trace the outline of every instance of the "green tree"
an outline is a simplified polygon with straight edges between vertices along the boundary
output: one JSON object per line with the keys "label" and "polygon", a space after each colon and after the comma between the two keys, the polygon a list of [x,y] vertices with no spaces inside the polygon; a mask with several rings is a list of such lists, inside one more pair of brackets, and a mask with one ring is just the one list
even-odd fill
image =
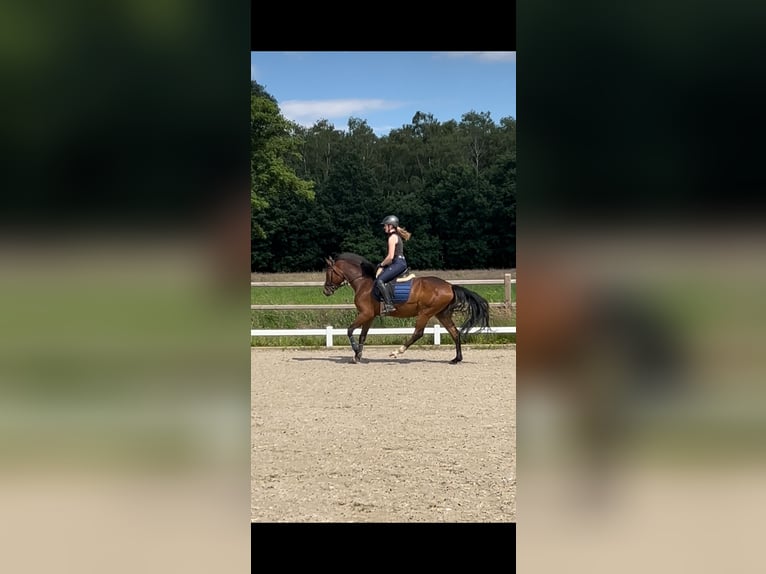
{"label": "green tree", "polygon": [[305,132],[305,143],[304,150],[306,170],[306,176],[318,183],[324,182],[329,178],[332,171],[335,159],[339,154],[343,133],[335,129],[334,125],[326,120],[320,120]]}
{"label": "green tree", "polygon": [[331,249],[337,251],[352,251],[373,259],[380,243],[372,233],[378,229],[379,220],[383,217],[379,215],[381,207],[376,191],[378,187],[373,172],[354,156],[339,158],[331,176],[317,193],[317,201],[328,214],[328,226],[332,227]]}
{"label": "green tree", "polygon": [[449,269],[472,268],[486,268],[490,255],[487,220],[491,209],[487,196],[491,186],[483,179],[477,180],[472,166],[465,165],[451,167],[433,179],[433,183],[427,186],[427,193],[433,205],[439,206],[432,213],[432,226],[437,231],[442,248],[444,267]]}
{"label": "green tree", "polygon": [[465,140],[468,156],[478,178],[480,172],[480,168],[486,164],[486,157],[489,152],[491,137],[495,126],[488,111],[479,113],[472,111],[462,115],[459,126]]}
{"label": "green tree", "polygon": [[[297,137],[295,127],[282,116],[275,99],[267,93],[260,85],[253,81],[251,87],[250,131],[251,155],[251,253],[256,251],[253,241],[266,238],[265,217],[272,202],[284,195],[294,194],[307,200],[314,198],[313,182],[299,178],[292,165],[300,161],[301,142]],[[251,255],[251,265],[255,266],[257,259]]]}
{"label": "green tree", "polygon": [[487,178],[491,185],[488,201],[493,207],[488,218],[490,245],[492,255],[489,262],[491,267],[507,268],[516,267],[516,122],[512,117],[501,118],[499,127],[495,135],[497,153],[487,169]]}

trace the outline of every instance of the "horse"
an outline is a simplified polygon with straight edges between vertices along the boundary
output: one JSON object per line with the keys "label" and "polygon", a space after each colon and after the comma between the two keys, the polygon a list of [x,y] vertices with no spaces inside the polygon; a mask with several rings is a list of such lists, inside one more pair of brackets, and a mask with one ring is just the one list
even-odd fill
{"label": "horse", "polygon": [[[461,336],[467,335],[471,329],[477,328],[481,330],[489,328],[489,304],[484,298],[472,291],[434,276],[424,276],[397,283],[393,298],[396,310],[388,315],[402,318],[416,317],[415,329],[411,337],[389,357],[396,358],[423,336],[426,324],[434,316],[449,333],[455,345],[457,355],[448,363],[456,364],[462,361]],[[368,331],[375,317],[381,314],[380,298],[373,290],[377,268],[365,258],[353,253],[342,253],[333,258],[326,258],[326,275],[323,292],[328,297],[340,287],[347,284],[355,291],[354,301],[358,315],[348,328],[347,335],[354,353],[352,363],[359,363],[361,359]],[[459,330],[452,319],[453,312],[467,312],[467,318]],[[355,340],[354,331],[361,327],[359,342]]]}

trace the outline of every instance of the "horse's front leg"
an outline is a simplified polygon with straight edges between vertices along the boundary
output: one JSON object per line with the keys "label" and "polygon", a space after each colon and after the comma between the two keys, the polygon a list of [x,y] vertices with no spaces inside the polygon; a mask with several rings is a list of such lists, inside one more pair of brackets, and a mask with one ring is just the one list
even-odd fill
{"label": "horse's front leg", "polygon": [[362,329],[360,335],[358,349],[355,349],[355,361],[361,361],[364,347],[367,335],[370,327],[373,321],[374,317],[365,322],[362,326]]}
{"label": "horse's front leg", "polygon": [[[359,315],[351,325],[347,328],[347,335],[353,351],[354,351],[353,363],[358,363],[361,359],[364,343],[366,339],[367,333],[374,316],[369,318],[363,315]],[[360,335],[360,341],[358,344],[353,334],[353,332],[361,326],[362,327],[362,331]]]}

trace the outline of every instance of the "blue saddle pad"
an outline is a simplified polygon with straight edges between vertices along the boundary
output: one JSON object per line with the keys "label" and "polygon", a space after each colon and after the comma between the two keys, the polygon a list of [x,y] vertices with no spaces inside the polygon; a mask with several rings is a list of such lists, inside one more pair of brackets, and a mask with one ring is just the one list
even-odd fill
{"label": "blue saddle pad", "polygon": [[[393,289],[392,296],[393,303],[405,303],[409,298],[412,285],[412,279],[409,280],[404,282],[397,282],[395,281],[386,285],[386,288],[390,290]],[[382,301],[382,299],[377,289],[373,289],[375,300]]]}
{"label": "blue saddle pad", "polygon": [[394,303],[401,303],[406,302],[409,298],[412,284],[412,280],[404,282],[397,282],[393,283],[394,289],[393,299]]}

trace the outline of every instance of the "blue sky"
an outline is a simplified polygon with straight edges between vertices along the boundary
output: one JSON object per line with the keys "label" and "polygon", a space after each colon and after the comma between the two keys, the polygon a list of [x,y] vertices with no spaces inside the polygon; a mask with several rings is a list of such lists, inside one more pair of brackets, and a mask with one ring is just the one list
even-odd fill
{"label": "blue sky", "polygon": [[462,115],[471,111],[488,112],[494,122],[508,116],[516,117],[516,52],[251,52],[251,79],[255,80],[277,99],[282,115],[288,119],[307,127],[324,118],[338,129],[346,129],[349,117],[363,118],[376,134],[381,135],[410,123],[416,112],[430,113],[440,123],[453,119],[459,122]]}

